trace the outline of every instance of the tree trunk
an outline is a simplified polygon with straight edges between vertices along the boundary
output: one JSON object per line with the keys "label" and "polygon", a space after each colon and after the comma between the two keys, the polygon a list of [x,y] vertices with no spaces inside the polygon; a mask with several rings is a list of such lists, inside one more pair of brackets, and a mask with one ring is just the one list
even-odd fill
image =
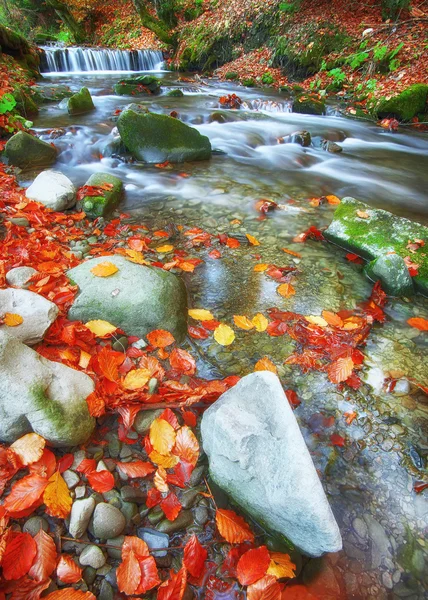
{"label": "tree trunk", "polygon": [[85,34],[84,29],[81,24],[77,21],[69,9],[68,6],[59,0],[46,0],[46,4],[54,9],[57,14],[72,34],[77,44],[84,42],[86,37]]}
{"label": "tree trunk", "polygon": [[170,33],[166,25],[159,19],[151,15],[147,8],[147,0],[132,0],[134,6],[139,16],[144,27],[152,31],[160,40],[166,44],[171,45],[175,45],[175,36]]}

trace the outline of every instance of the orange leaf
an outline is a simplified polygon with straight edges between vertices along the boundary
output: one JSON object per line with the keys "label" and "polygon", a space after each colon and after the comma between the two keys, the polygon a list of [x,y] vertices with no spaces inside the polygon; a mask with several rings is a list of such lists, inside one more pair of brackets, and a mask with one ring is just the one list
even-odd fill
{"label": "orange leaf", "polygon": [[169,491],[169,487],[167,483],[167,474],[164,468],[160,466],[159,466],[155,474],[154,479],[153,481],[156,488],[162,493],[168,493]]}
{"label": "orange leaf", "polygon": [[174,449],[174,453],[194,466],[196,466],[199,456],[199,444],[197,439],[191,429],[187,426],[183,426],[177,431]]}
{"label": "orange leaf", "polygon": [[82,570],[69,554],[62,554],[58,562],[56,572],[57,577],[64,583],[70,584],[71,583],[77,583],[82,577]]}
{"label": "orange leaf", "polygon": [[239,315],[234,315],[233,317],[235,325],[239,328],[245,330],[250,330],[254,328],[254,324],[248,317]]}
{"label": "orange leaf", "polygon": [[187,581],[187,572],[185,567],[183,567],[175,574],[172,570],[170,579],[161,584],[158,590],[157,596],[157,600],[182,600],[186,589]]}
{"label": "orange leaf", "polygon": [[233,544],[236,543],[241,543],[245,541],[254,541],[254,535],[245,520],[234,512],[235,511],[224,509],[218,509],[216,513],[216,522],[219,532],[226,541]]}
{"label": "orange leaf", "polygon": [[57,471],[49,478],[48,483],[43,495],[43,501],[47,508],[46,512],[50,515],[63,519],[67,518],[71,510],[72,502],[69,490],[59,471]]}
{"label": "orange leaf", "polygon": [[407,320],[407,323],[411,326],[421,331],[428,331],[428,320],[424,318],[420,317],[414,317]]}
{"label": "orange leaf", "polygon": [[295,295],[295,290],[293,286],[291,284],[287,283],[283,283],[277,288],[277,292],[282,296],[286,298],[288,298],[294,295]]}
{"label": "orange leaf", "polygon": [[160,506],[169,521],[174,521],[177,517],[181,510],[182,506],[176,495],[172,492],[160,502]]}
{"label": "orange leaf", "polygon": [[337,196],[333,195],[327,195],[326,198],[329,204],[333,205],[337,205],[341,203],[340,199]]}
{"label": "orange leaf", "polygon": [[356,213],[358,217],[364,219],[368,219],[369,217],[369,213],[367,211],[357,210]]}
{"label": "orange leaf", "polygon": [[241,585],[251,585],[263,577],[266,573],[270,563],[270,556],[266,546],[261,546],[257,548],[249,550],[242,555],[238,562],[236,571],[238,580]]}
{"label": "orange leaf", "polygon": [[196,535],[194,533],[187,543],[184,549],[184,553],[183,562],[185,567],[192,576],[198,578],[202,574],[205,560],[207,559],[208,553],[206,549],[201,545]]}
{"label": "orange leaf", "polygon": [[271,360],[267,357],[264,357],[258,361],[255,366],[254,371],[270,371],[276,374],[277,374],[277,368]]}
{"label": "orange leaf", "polygon": [[196,370],[196,364],[195,360],[190,353],[183,349],[178,348],[174,348],[171,353],[169,359],[172,368],[177,370],[181,372],[186,375],[193,375]]}
{"label": "orange leaf", "polygon": [[89,591],[85,592],[71,588],[67,588],[65,589],[57,590],[44,597],[43,600],[96,600],[96,597]]}
{"label": "orange leaf", "polygon": [[287,578],[295,578],[295,573],[296,565],[292,562],[289,555],[284,553],[276,552],[271,552],[270,555],[271,560],[267,572],[268,575],[272,575],[278,579]]}
{"label": "orange leaf", "polygon": [[156,348],[164,348],[174,343],[175,341],[174,337],[169,331],[163,330],[155,330],[147,334],[147,339],[150,344]]}
{"label": "orange leaf", "polygon": [[131,548],[127,553],[126,557],[117,569],[116,574],[118,587],[120,591],[128,595],[131,595],[135,593],[141,581],[141,571],[139,563],[134,552]]}
{"label": "orange leaf", "polygon": [[[14,586],[12,595],[10,600],[40,600],[41,593],[47,589],[51,582],[50,578],[43,581],[38,581],[24,577]],[[5,596],[0,595],[0,599],[4,600]]]}
{"label": "orange leaf", "polygon": [[38,581],[46,580],[52,573],[55,569],[57,560],[57,553],[55,544],[52,538],[41,527],[39,531],[34,538],[37,547],[37,551],[35,560],[29,572],[30,577]]}
{"label": "orange leaf", "polygon": [[120,462],[116,463],[117,467],[130,478],[134,478],[145,477],[150,474],[154,472],[155,469],[151,463],[138,460],[131,463],[124,463]]}
{"label": "orange leaf", "polygon": [[105,345],[97,355],[98,363],[99,367],[102,373],[109,381],[116,382],[119,377],[118,371],[118,367],[122,364],[125,358],[124,354],[119,352],[115,352],[111,350]]}
{"label": "orange leaf", "polygon": [[156,465],[164,467],[165,469],[172,468],[177,465],[179,461],[179,457],[174,455],[165,456],[161,454],[154,449],[149,455],[150,460]]}
{"label": "orange leaf", "polygon": [[12,313],[5,313],[4,318],[4,324],[9,327],[14,327],[18,326],[23,323],[24,320],[22,316],[18,314]]}
{"label": "orange leaf", "polygon": [[28,572],[32,564],[37,552],[37,547],[35,542],[31,535],[27,533],[13,532],[12,536],[8,541],[2,560],[3,578],[6,580],[15,580],[20,578]]}
{"label": "orange leaf", "polygon": [[91,273],[98,277],[108,277],[114,274],[119,270],[117,266],[110,262],[103,262],[99,263],[91,269]]}
{"label": "orange leaf", "polygon": [[161,454],[166,456],[170,454],[176,440],[176,434],[174,429],[165,419],[157,418],[151,423],[149,436],[150,438],[150,442],[155,450]]}
{"label": "orange leaf", "polygon": [[254,272],[262,272],[266,271],[269,267],[269,264],[261,263],[254,265]]}
{"label": "orange leaf", "polygon": [[322,316],[327,323],[331,326],[339,327],[343,327],[343,320],[336,314],[332,312],[324,310],[323,312],[322,310]]}
{"label": "orange leaf", "polygon": [[140,584],[136,591],[140,598],[141,594],[145,594],[149,590],[158,585],[159,585],[160,581],[154,557],[150,556],[139,560],[139,564],[141,572],[141,579]]}
{"label": "orange leaf", "polygon": [[340,358],[335,361],[329,365],[327,370],[330,381],[337,384],[347,380],[353,371],[354,365],[351,357],[347,357],[345,358]]}
{"label": "orange leaf", "polygon": [[46,443],[45,439],[41,436],[35,433],[29,433],[16,440],[10,447],[20,458],[23,465],[26,466],[38,461],[41,457]]}
{"label": "orange leaf", "polygon": [[131,550],[134,552],[138,560],[150,556],[149,548],[144,540],[135,536],[125,536],[124,542],[122,546],[122,560],[125,560]]}
{"label": "orange leaf", "polygon": [[99,493],[104,493],[110,491],[115,486],[115,481],[113,475],[107,470],[103,470],[99,471],[94,471],[86,476],[88,481],[93,490]]}
{"label": "orange leaf", "polygon": [[10,493],[5,500],[3,506],[11,516],[33,506],[39,499],[41,504],[41,498],[48,483],[47,479],[37,474],[31,474],[22,478],[13,485]]}
{"label": "orange leaf", "polygon": [[[281,600],[281,588],[273,575],[267,575],[247,588],[247,600]],[[288,597],[285,592],[284,598]]]}
{"label": "orange leaf", "polygon": [[260,245],[260,242],[253,236],[249,234],[246,234],[246,236],[248,240],[251,245],[256,246]]}
{"label": "orange leaf", "polygon": [[296,252],[292,250],[286,248],[282,248],[283,251],[288,254],[295,257],[300,258],[303,256],[298,252]]}
{"label": "orange leaf", "polygon": [[122,383],[123,387],[128,390],[133,391],[143,388],[151,378],[151,373],[148,369],[140,368],[128,372],[124,379]]}

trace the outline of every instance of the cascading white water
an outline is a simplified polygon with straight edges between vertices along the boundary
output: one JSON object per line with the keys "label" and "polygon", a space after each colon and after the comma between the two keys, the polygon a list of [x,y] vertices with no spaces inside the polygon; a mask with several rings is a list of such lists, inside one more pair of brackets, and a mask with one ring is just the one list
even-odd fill
{"label": "cascading white water", "polygon": [[52,46],[44,46],[40,48],[43,50],[41,61],[41,73],[64,72],[71,72],[75,73],[84,72],[111,71],[160,71],[163,67],[163,56],[161,51],[155,50],[137,50],[133,51],[106,49],[75,47],[63,48]]}

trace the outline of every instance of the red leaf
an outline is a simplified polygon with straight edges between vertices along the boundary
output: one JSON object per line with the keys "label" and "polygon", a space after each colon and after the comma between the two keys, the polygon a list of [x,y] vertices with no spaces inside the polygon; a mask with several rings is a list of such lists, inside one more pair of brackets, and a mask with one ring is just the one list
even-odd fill
{"label": "red leaf", "polygon": [[407,323],[411,326],[421,331],[428,331],[428,319],[427,319],[420,317],[414,317],[407,320]]}
{"label": "red leaf", "polygon": [[66,554],[62,554],[59,559],[57,567],[56,572],[57,577],[64,583],[70,584],[78,582],[82,577],[82,570],[74,561],[70,555]]}
{"label": "red leaf", "polygon": [[93,490],[99,493],[104,493],[109,491],[114,488],[115,482],[114,477],[108,470],[103,470],[98,472],[94,471],[86,476],[88,481]]}
{"label": "red leaf", "polygon": [[335,446],[343,447],[345,444],[345,438],[344,438],[338,434],[332,434],[330,437],[330,439],[331,443]]}
{"label": "red leaf", "polygon": [[96,468],[96,463],[95,459],[90,459],[86,458],[81,461],[76,469],[76,471],[77,471],[86,475],[87,475],[93,472]]}
{"label": "red leaf", "polygon": [[182,506],[176,495],[172,491],[167,497],[160,502],[160,506],[165,514],[168,520],[173,521],[176,519],[181,510]]}
{"label": "red leaf", "polygon": [[24,477],[14,484],[9,495],[6,499],[4,503],[5,508],[11,516],[16,516],[16,514],[31,507],[40,500],[40,505],[42,502],[42,495],[48,483],[47,479],[36,474],[31,474]]}
{"label": "red leaf", "polygon": [[269,567],[270,559],[270,555],[265,545],[258,548],[248,550],[240,559],[237,565],[237,578],[241,585],[251,585],[263,577],[266,573]]}
{"label": "red leaf", "polygon": [[141,571],[139,563],[134,552],[131,548],[126,557],[117,569],[116,574],[119,591],[123,592],[128,595],[132,595],[136,592],[141,580]]}
{"label": "red leaf", "polygon": [[58,462],[58,468],[60,472],[61,473],[62,473],[67,470],[71,467],[74,461],[74,455],[70,453],[69,453],[60,458]]}
{"label": "red leaf", "polygon": [[196,414],[189,410],[184,410],[182,413],[182,417],[186,425],[190,427],[196,427],[197,422],[197,418]]}
{"label": "red leaf", "polygon": [[140,538],[136,536],[126,536],[122,548],[122,560],[125,560],[132,549],[135,555],[138,560],[141,560],[151,555],[150,554],[149,549],[145,541]]}
{"label": "red leaf", "polygon": [[[273,575],[267,575],[247,588],[247,600],[281,600],[281,588]],[[285,592],[284,598],[289,598]]]}
{"label": "red leaf", "polygon": [[182,567],[177,573],[171,572],[171,578],[160,586],[158,590],[157,596],[157,600],[182,600],[184,593],[186,589],[187,579],[187,573],[185,567]]}
{"label": "red leaf", "polygon": [[37,548],[37,552],[35,560],[29,572],[30,577],[38,581],[46,580],[52,573],[55,569],[57,560],[57,553],[55,544],[52,538],[41,528],[34,538]]}
{"label": "red leaf", "polygon": [[130,478],[143,478],[155,471],[154,467],[151,463],[138,460],[131,463],[116,462],[117,467]]}
{"label": "red leaf", "polygon": [[155,506],[159,505],[162,499],[162,494],[155,488],[150,488],[147,494],[146,505],[148,508],[152,508]]}
{"label": "red leaf", "polygon": [[254,536],[245,520],[234,512],[235,511],[224,509],[218,509],[216,513],[216,523],[220,533],[224,539],[230,543],[240,543],[246,541],[254,542]]}
{"label": "red leaf", "polygon": [[52,451],[44,447],[43,453],[40,459],[36,462],[30,465],[29,466],[29,472],[32,473],[37,474],[48,479],[52,476],[56,469],[56,458]]}
{"label": "red leaf", "polygon": [[169,359],[172,368],[177,370],[187,375],[193,375],[196,370],[196,363],[194,358],[187,351],[178,348],[174,348],[171,353]]}
{"label": "red leaf", "polygon": [[183,562],[186,568],[191,575],[196,578],[200,576],[203,570],[205,561],[208,555],[207,551],[200,543],[196,535],[194,533],[187,543],[184,549],[184,555]]}
{"label": "red leaf", "polygon": [[13,533],[13,537],[9,539],[2,559],[3,577],[7,580],[15,580],[20,578],[27,574],[33,562],[37,552],[37,548],[36,543],[29,533]]}
{"label": "red leaf", "polygon": [[141,572],[141,581],[135,593],[139,595],[144,593],[156,586],[159,585],[160,581],[156,565],[155,559],[151,556],[144,558],[139,560],[139,564]]}
{"label": "red leaf", "polygon": [[[47,589],[51,583],[51,579],[46,579],[42,581],[37,581],[30,579],[26,577],[20,581],[18,585],[14,589],[11,596],[10,600],[39,600],[41,593]],[[0,600],[4,600],[1,597],[0,595]]]}
{"label": "red leaf", "polygon": [[166,408],[162,413],[159,417],[159,418],[164,420],[167,421],[176,431],[180,426],[178,420],[176,416],[170,408]]}
{"label": "red leaf", "polygon": [[89,591],[85,592],[71,588],[66,588],[52,592],[47,596],[45,596],[43,600],[96,600],[96,597]]}
{"label": "red leaf", "polygon": [[105,345],[98,354],[97,357],[98,361],[98,365],[100,369],[102,374],[110,381],[115,382],[119,379],[118,368],[123,362],[125,358],[124,353],[116,352],[110,349]]}
{"label": "red leaf", "polygon": [[208,331],[203,327],[190,325],[188,328],[188,332],[191,337],[195,339],[206,339],[210,336],[209,335]]}
{"label": "red leaf", "polygon": [[171,333],[165,330],[155,330],[146,335],[147,339],[151,346],[158,348],[164,348],[174,343],[175,339]]}

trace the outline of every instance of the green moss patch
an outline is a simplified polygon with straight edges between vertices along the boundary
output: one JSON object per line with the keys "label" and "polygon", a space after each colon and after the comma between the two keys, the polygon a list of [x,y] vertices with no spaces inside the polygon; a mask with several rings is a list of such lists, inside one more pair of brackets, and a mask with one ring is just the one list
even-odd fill
{"label": "green moss patch", "polygon": [[378,103],[375,109],[375,113],[379,118],[394,117],[403,121],[408,121],[420,113],[425,113],[428,99],[428,84],[416,84],[409,87],[399,94],[387,100],[383,99]]}

